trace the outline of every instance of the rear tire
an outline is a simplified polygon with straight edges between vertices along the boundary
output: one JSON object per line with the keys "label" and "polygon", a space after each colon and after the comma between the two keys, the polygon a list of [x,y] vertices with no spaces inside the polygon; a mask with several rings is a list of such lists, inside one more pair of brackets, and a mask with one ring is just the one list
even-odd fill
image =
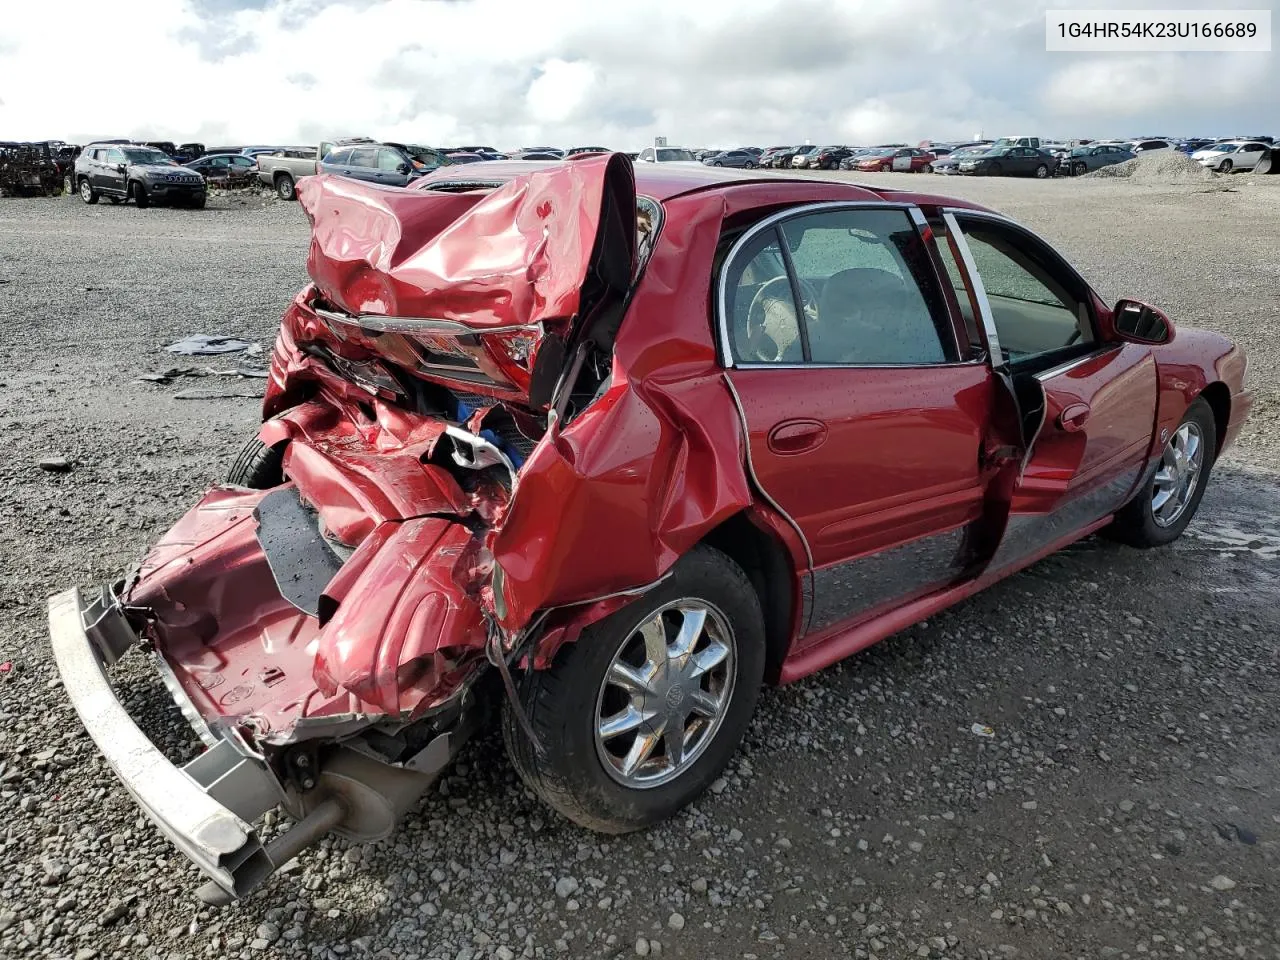
{"label": "rear tire", "polygon": [[[502,728],[508,754],[524,782],[541,800],[572,821],[596,831],[617,834],[644,828],[669,818],[698,797],[722,771],[737,748],[752,715],[763,676],[765,647],[760,600],[744,571],[726,555],[707,546],[698,546],[678,561],[668,579],[625,608],[584,630],[579,640],[562,648],[549,669],[524,673],[517,681],[525,715],[546,752],[540,757],[520,725],[509,701],[503,701]],[[700,677],[676,677],[665,689],[643,700],[641,709],[650,719],[607,735],[600,729],[603,718],[622,717],[636,706],[635,694],[629,701],[622,687],[610,679],[636,642],[642,642],[640,653],[647,657],[639,627],[672,618],[667,644],[679,636],[675,626],[692,622],[671,607],[678,602],[707,610],[689,653],[666,660],[672,670],[683,670],[714,645],[730,650]],[[682,766],[668,754],[667,738],[650,734],[654,716],[683,715],[695,699],[722,697],[712,719],[680,720],[681,742],[692,751]],[[644,737],[652,744],[647,758],[629,776],[620,766]],[[720,688],[703,688],[721,668]],[[628,660],[634,676],[647,673]],[[651,678],[670,677],[655,670]]]}
{"label": "rear tire", "polygon": [[253,489],[269,489],[284,483],[282,463],[286,441],[272,446],[266,446],[259,437],[255,436],[248,440],[237,456],[228,473],[227,478],[228,483]]}
{"label": "rear tire", "polygon": [[279,198],[283,200],[290,201],[296,199],[296,185],[291,175],[287,174],[282,174],[276,177],[275,185],[276,191]]}
{"label": "rear tire", "polygon": [[[1195,515],[1207,484],[1217,448],[1217,429],[1212,409],[1202,397],[1198,397],[1188,408],[1178,427],[1172,432],[1160,454],[1161,460],[1155,473],[1129,503],[1119,511],[1111,524],[1103,531],[1108,537],[1138,548],[1148,548],[1166,545],[1179,537]],[[1155,504],[1158,491],[1162,485],[1161,476],[1170,460],[1170,449],[1174,446],[1180,432],[1187,425],[1198,439],[1200,459],[1195,477],[1187,485],[1187,498],[1176,515],[1165,523],[1158,520]]]}

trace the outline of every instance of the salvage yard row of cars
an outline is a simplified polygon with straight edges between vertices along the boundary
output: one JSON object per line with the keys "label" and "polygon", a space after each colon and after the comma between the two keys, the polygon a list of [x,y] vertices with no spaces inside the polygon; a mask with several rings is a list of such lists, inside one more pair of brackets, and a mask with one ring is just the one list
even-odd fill
{"label": "salvage yard row of cars", "polygon": [[[572,162],[495,161],[442,165],[401,187],[314,170],[294,185],[311,230],[303,290],[279,290],[282,312],[258,426],[229,470],[125,575],[85,592],[73,585],[49,600],[49,635],[66,697],[134,800],[207,878],[200,897],[217,904],[248,894],[330,830],[355,842],[386,839],[477,730],[497,724],[514,767],[533,793],[565,818],[609,834],[648,827],[692,804],[722,773],[750,723],[761,685],[793,682],[934,614],[1096,530],[1140,549],[1171,544],[1194,516],[1217,459],[1236,437],[1251,408],[1242,350],[1220,334],[1180,325],[1155,306],[1124,298],[1112,305],[1048,242],[998,213],[967,201],[831,178],[773,178],[697,163],[594,153]],[[154,745],[112,690],[110,667],[123,657],[149,658],[207,750],[179,767]],[[367,140],[301,158],[341,171]],[[268,842],[256,823],[281,806],[295,822]]]}
{"label": "salvage yard row of cars", "polygon": [[[162,201],[201,207],[208,187],[237,188],[260,182],[285,199],[294,199],[297,180],[320,172],[402,187],[440,167],[511,159],[551,161],[609,152],[604,146],[530,147],[504,153],[488,146],[436,147],[359,137],[330,140],[306,147],[176,145],[169,141],[100,140],[83,147],[58,141],[34,143],[0,142],[0,195],[78,194],[87,202],[133,200],[139,207]],[[640,163],[700,163],[716,167],[786,170],[835,170],[979,175],[1076,176],[1146,154],[1177,150],[1216,172],[1280,172],[1280,151],[1271,137],[1175,140],[1164,138],[1141,138],[1125,141],[1053,141],[1027,136],[957,143],[885,144],[877,146],[813,145],[738,148],[720,151],[654,146],[625,156]]]}

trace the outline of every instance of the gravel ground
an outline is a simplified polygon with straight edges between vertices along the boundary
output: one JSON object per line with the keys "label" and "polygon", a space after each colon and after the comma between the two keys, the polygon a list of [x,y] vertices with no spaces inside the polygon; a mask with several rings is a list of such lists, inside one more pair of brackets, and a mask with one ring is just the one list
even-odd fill
{"label": "gravel ground", "polygon": [[[478,740],[394,837],[371,847],[323,842],[250,900],[219,911],[195,902],[196,873],[140,815],[88,741],[59,687],[45,638],[44,597],[68,584],[107,580],[136,558],[221,473],[257,418],[253,399],[176,400],[180,390],[228,385],[212,379],[141,383],[138,375],[190,364],[161,349],[189,332],[241,335],[267,346],[283,305],[302,283],[307,228],[295,204],[216,198],[204,212],[83,205],[69,198],[0,203],[0,439],[10,452],[0,465],[0,888],[0,957],[499,957],[1029,957],[1280,957],[1280,786],[1280,664],[1275,653],[1280,595],[1279,339],[1280,178],[1227,178],[1193,187],[1114,180],[1040,182],[865,174],[867,180],[972,197],[1010,213],[1059,244],[1108,299],[1131,294],[1166,306],[1178,321],[1223,330],[1249,349],[1257,411],[1239,446],[1218,465],[1198,520],[1173,548],[1143,553],[1091,538],[951,610],[803,683],[766,692],[744,748],[710,794],[671,823],[638,835],[604,839],[559,820],[522,790],[495,737]],[[197,749],[142,659],[117,669],[128,706],[175,759]],[[56,454],[72,463],[67,474],[41,472],[36,461]]]}

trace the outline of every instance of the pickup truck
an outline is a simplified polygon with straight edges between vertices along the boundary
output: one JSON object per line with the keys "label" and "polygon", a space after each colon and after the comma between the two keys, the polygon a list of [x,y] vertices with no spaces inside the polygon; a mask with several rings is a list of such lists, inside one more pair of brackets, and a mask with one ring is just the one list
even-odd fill
{"label": "pickup truck", "polygon": [[373,142],[369,137],[351,137],[321,142],[313,151],[309,148],[289,149],[268,155],[257,155],[259,181],[264,185],[272,187],[281,199],[292,200],[296,197],[296,181],[302,177],[315,175],[319,161],[340,144],[363,143]]}

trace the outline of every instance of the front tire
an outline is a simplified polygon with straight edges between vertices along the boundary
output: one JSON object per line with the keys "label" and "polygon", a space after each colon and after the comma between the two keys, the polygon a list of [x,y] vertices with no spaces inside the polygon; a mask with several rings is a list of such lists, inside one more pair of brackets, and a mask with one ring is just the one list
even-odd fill
{"label": "front tire", "polygon": [[526,673],[519,681],[522,706],[545,752],[540,757],[521,727],[509,702],[504,702],[502,728],[509,757],[527,786],[549,806],[584,827],[613,835],[640,829],[667,819],[701,795],[728,763],[749,724],[763,677],[765,646],[760,601],[746,573],[724,553],[701,545],[677,562],[670,577],[624,609],[587,628],[576,642],[562,647],[550,669]]}
{"label": "front tire", "polygon": [[920,172],[927,174],[932,174],[934,171],[932,164],[926,164],[922,167]]}
{"label": "front tire", "polygon": [[82,178],[80,181],[80,196],[84,203],[89,204],[96,204],[99,200],[100,196],[98,192],[92,188],[91,184],[88,178]]}
{"label": "front tire", "polygon": [[1104,532],[1110,537],[1135,547],[1146,548],[1166,545],[1179,537],[1196,513],[1208,481],[1217,447],[1216,422],[1209,404],[1200,396],[1191,404],[1179,425],[1167,439],[1155,472],[1130,503],[1120,510]]}
{"label": "front tire", "polygon": [[145,185],[140,182],[134,181],[129,192],[138,208],[145,209],[150,206],[150,197]]}
{"label": "front tire", "polygon": [[1043,179],[1047,178],[1049,171],[1048,166],[1044,164],[1040,164],[1035,169],[1034,174],[1037,179]]}
{"label": "front tire", "polygon": [[272,488],[285,482],[282,466],[285,442],[279,443],[273,446],[267,446],[258,436],[253,436],[246,443],[237,456],[228,473],[227,483],[259,490]]}
{"label": "front tire", "polygon": [[1220,173],[1227,174],[1231,173],[1233,168],[1233,164],[1231,160],[1227,159],[1222,161],[1218,169]]}

